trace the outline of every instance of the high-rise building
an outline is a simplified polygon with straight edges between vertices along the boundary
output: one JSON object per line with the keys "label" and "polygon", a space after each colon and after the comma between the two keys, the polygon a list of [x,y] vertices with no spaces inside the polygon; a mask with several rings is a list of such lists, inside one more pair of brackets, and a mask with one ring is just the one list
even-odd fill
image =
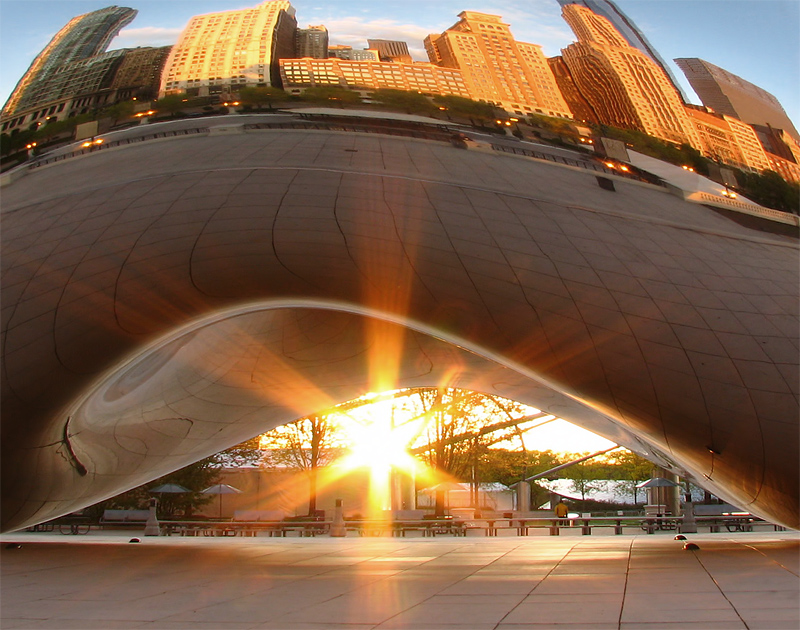
{"label": "high-rise building", "polygon": [[24,109],[18,108],[14,115],[0,118],[0,131],[11,131],[18,129],[35,129],[42,125],[107,107],[117,102],[133,98],[150,99],[157,95],[162,70],[171,46],[156,48],[145,47],[141,48],[112,50],[83,60],[70,62],[63,66],[45,82],[37,82],[37,91],[40,96],[33,100],[33,105]]}
{"label": "high-rise building", "polygon": [[328,57],[351,61],[379,61],[379,54],[377,50],[367,49],[353,49],[352,46],[344,45],[329,45],[328,50]]}
{"label": "high-rise building", "polygon": [[115,73],[110,88],[126,93],[120,95],[120,99],[135,96],[140,98],[151,99],[157,97],[162,72],[172,47],[166,46],[162,47],[144,47],[133,49],[125,49],[123,57]]}
{"label": "high-rise building", "polygon": [[555,79],[560,92],[576,120],[584,122],[599,123],[599,118],[593,110],[587,100],[582,96],[575,83],[566,64],[561,56],[557,56],[546,59]]}
{"label": "high-rise building", "polygon": [[653,46],[630,18],[611,0],[557,0],[562,7],[571,4],[576,4],[587,8],[596,14],[607,19],[622,38],[631,46],[646,54],[662,69],[683,101],[687,102],[679,84],[666,63]]}
{"label": "high-rise building", "polygon": [[608,20],[577,4],[567,4],[562,11],[562,15],[580,40],[562,50],[562,56],[577,87],[603,124],[639,130],[664,140],[678,144],[687,143],[699,149],[701,143],[694,127],[687,115],[680,97],[664,72],[648,55],[629,45]]}
{"label": "high-rise building", "polygon": [[321,25],[316,26],[310,25],[305,29],[297,29],[296,34],[296,57],[301,58],[309,58],[324,59],[328,57],[328,32],[325,26]]}
{"label": "high-rise building", "polygon": [[202,95],[214,92],[234,91],[245,86],[280,84],[278,59],[295,57],[295,35],[296,27],[295,10],[287,0],[268,0],[253,8],[195,16],[191,19],[173,48],[162,76],[160,94],[185,92]]}
{"label": "high-rise building", "polygon": [[704,107],[694,106],[686,106],[686,113],[694,124],[701,142],[699,149],[703,154],[712,159],[743,170],[758,172],[770,167],[767,156],[753,128],[737,119],[708,111]]}
{"label": "high-rise building", "polygon": [[469,98],[469,93],[461,72],[457,69],[445,68],[426,63],[390,63],[375,61],[356,61],[331,58],[326,60],[304,59],[288,59],[279,61],[284,88],[291,93],[301,93],[305,88],[319,86],[338,86],[353,90],[392,89],[417,92],[434,95],[454,95]]}
{"label": "high-rise building", "polygon": [[769,169],[778,173],[787,181],[800,182],[800,141],[785,130],[776,128],[766,125],[751,125],[766,153],[769,164]]}
{"label": "high-rise building", "polygon": [[561,95],[540,46],[516,41],[510,31],[509,25],[502,22],[500,16],[466,11],[459,14],[460,21],[440,35],[430,34],[425,40],[425,47],[431,62],[444,67],[458,68],[462,71],[472,99],[490,102],[520,115],[535,113],[560,117],[571,117],[571,112]]}
{"label": "high-rise building", "polygon": [[407,43],[402,41],[387,40],[381,39],[368,39],[368,45],[369,49],[378,50],[380,61],[389,62],[414,63],[409,51]]}
{"label": "high-rise building", "polygon": [[704,105],[719,113],[736,118],[753,125],[767,125],[784,130],[800,140],[799,134],[778,100],[775,96],[759,87],[713,64],[698,58],[680,58],[675,60]]}
{"label": "high-rise building", "polygon": [[[104,52],[112,39],[118,34],[119,30],[132,21],[137,14],[136,10],[123,7],[112,6],[72,18],[53,38],[39,54],[19,81],[1,112],[4,120],[23,110],[29,110],[41,104],[54,100],[51,91],[55,75],[71,64],[86,61]],[[61,90],[66,83],[56,79],[56,90]]]}

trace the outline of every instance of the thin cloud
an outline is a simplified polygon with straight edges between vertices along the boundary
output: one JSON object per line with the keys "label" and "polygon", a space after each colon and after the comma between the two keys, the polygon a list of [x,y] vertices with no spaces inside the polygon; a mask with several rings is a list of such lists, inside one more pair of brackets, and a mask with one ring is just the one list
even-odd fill
{"label": "thin cloud", "polygon": [[162,46],[175,44],[183,29],[179,28],[147,27],[141,27],[139,28],[130,28],[122,29],[119,34],[113,41],[113,48],[125,48],[143,46]]}
{"label": "thin cloud", "polygon": [[384,39],[404,41],[408,44],[410,53],[414,59],[428,61],[422,43],[426,36],[435,31],[417,25],[400,23],[394,20],[386,19],[366,19],[357,17],[327,19],[318,23],[324,24],[328,30],[331,44],[348,45],[358,49],[367,47],[367,39]]}

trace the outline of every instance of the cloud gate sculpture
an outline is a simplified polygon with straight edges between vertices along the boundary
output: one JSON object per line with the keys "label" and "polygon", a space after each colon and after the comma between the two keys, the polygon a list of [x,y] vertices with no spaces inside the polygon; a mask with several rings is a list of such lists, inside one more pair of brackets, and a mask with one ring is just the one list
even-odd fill
{"label": "cloud gate sculpture", "polygon": [[64,514],[155,478],[287,421],[372,391],[441,384],[499,394],[567,418],[691,477],[719,496],[779,524],[798,526],[798,240],[745,227],[708,208],[688,203],[655,185],[619,179],[615,191],[602,189],[590,171],[434,141],[329,131],[283,130],[201,134],[109,149],[35,168],[2,190],[2,530],[14,530]]}

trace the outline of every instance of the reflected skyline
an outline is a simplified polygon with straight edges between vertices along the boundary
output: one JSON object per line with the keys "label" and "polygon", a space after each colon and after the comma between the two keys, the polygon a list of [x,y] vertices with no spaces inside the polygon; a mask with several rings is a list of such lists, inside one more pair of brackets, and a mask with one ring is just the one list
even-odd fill
{"label": "reflected skyline", "polygon": [[[636,24],[666,61],[691,102],[701,103],[672,59],[680,57],[700,57],[764,88],[778,98],[795,124],[800,120],[800,107],[796,88],[800,74],[800,59],[797,54],[797,34],[800,30],[800,4],[781,0],[727,2],[724,11],[719,10],[720,3],[708,2],[618,0],[617,4]],[[426,60],[422,41],[427,34],[441,31],[454,24],[458,11],[472,10],[498,14],[509,24],[516,40],[541,45],[546,56],[554,56],[576,39],[562,18],[557,0],[540,0],[524,3],[468,2],[449,0],[421,10],[418,1],[379,7],[355,2],[315,6],[301,0],[294,3],[299,27],[322,23],[328,28],[332,42],[365,49],[367,37],[406,40],[414,60]],[[108,6],[110,2],[93,0],[69,2],[37,1],[26,3],[6,0],[0,4],[0,53],[3,59],[3,71],[0,77],[0,100],[5,101],[30,63],[52,37],[71,17]],[[137,9],[137,18],[112,41],[110,49],[174,44],[184,26],[193,15],[255,6],[258,2],[234,2],[227,0],[163,3],[145,0],[118,4]],[[37,18],[34,23],[28,19],[35,4]]]}

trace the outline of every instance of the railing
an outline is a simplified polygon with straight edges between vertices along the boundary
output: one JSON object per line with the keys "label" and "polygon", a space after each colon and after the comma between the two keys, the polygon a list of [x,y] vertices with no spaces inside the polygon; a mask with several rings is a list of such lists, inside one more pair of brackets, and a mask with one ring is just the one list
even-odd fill
{"label": "railing", "polygon": [[577,167],[607,175],[612,175],[644,182],[655,185],[664,187],[665,183],[659,178],[647,173],[641,172],[625,171],[609,168],[604,165],[593,161],[579,160],[551,154],[521,147],[497,144],[492,144],[491,148],[496,151],[510,153],[570,166]]}
{"label": "railing", "polygon": [[209,128],[191,128],[178,130],[165,131],[134,137],[115,140],[98,144],[93,143],[89,146],[78,149],[74,151],[47,158],[43,157],[28,165],[27,169],[34,169],[38,167],[75,157],[110,148],[126,145],[135,144],[155,139],[180,136],[201,134],[209,132]]}
{"label": "railing", "polygon": [[398,136],[446,142],[451,142],[456,134],[445,130],[431,129],[408,128],[396,126],[388,126],[377,124],[338,122],[314,121],[297,121],[295,122],[273,122],[251,123],[244,125],[244,130],[296,129],[353,132]]}
{"label": "railing", "polygon": [[[424,537],[433,537],[441,535],[466,536],[473,532],[488,537],[497,537],[502,530],[512,532],[518,536],[529,536],[537,530],[546,532],[549,536],[559,536],[562,531],[571,533],[579,530],[581,535],[589,535],[598,528],[613,529],[614,535],[630,534],[632,529],[637,533],[655,534],[660,531],[680,533],[683,528],[684,517],[654,516],[531,517],[486,517],[469,520],[449,518],[437,518],[392,520],[382,519],[349,519],[344,521],[345,529],[360,536],[377,536],[405,537],[408,532],[417,532]],[[333,520],[273,521],[189,520],[160,520],[161,535],[198,536],[207,537],[264,535],[278,537],[296,536],[307,537],[329,534]],[[756,526],[770,526],[776,531],[785,531],[784,527],[770,523],[750,514],[695,516],[697,528],[707,528],[708,533],[729,532],[752,532]],[[88,534],[92,528],[103,528],[84,518],[65,517],[26,529],[31,532],[48,532],[59,531],[64,534]],[[131,521],[121,525],[130,529],[141,529],[145,523]]]}
{"label": "railing", "polygon": [[[684,517],[658,516],[565,517],[505,517],[465,520],[448,518],[413,520],[357,519],[344,521],[345,528],[362,536],[382,536],[405,537],[408,532],[417,531],[424,537],[434,537],[438,535],[466,536],[470,532],[482,533],[487,537],[496,537],[503,530],[513,531],[517,536],[527,536],[536,530],[546,530],[550,536],[558,536],[562,531],[569,532],[580,530],[581,535],[591,535],[593,530],[600,528],[613,529],[614,535],[621,535],[627,530],[635,529],[638,533],[654,534],[659,531],[682,532]],[[329,520],[311,521],[159,521],[163,535],[200,536],[257,536],[261,534],[283,537],[290,535],[313,536],[328,534],[333,523]],[[750,532],[757,525],[770,525],[777,531],[784,529],[751,515],[722,515],[718,516],[699,516],[695,518],[698,527],[707,527],[710,533],[725,531],[734,532]]]}

